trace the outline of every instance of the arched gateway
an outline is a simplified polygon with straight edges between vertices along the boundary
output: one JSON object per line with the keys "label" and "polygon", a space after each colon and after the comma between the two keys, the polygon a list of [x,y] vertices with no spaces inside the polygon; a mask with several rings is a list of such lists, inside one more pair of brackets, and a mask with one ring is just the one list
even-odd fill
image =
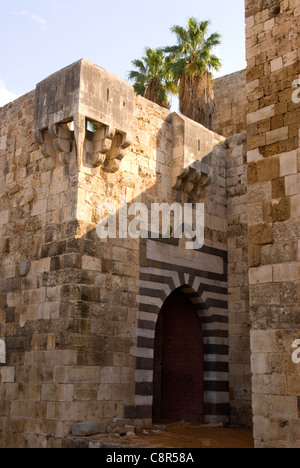
{"label": "arched gateway", "polygon": [[[178,259],[169,255],[163,255],[169,261],[157,263],[151,260],[151,248],[147,250],[148,257],[146,261],[147,265],[142,267],[139,282],[138,309],[137,347],[131,349],[131,355],[136,357],[135,388],[135,407],[125,407],[125,416],[143,421],[160,419],[173,420],[186,420],[203,421],[207,423],[227,422],[229,414],[228,300],[227,267],[227,253],[211,247],[204,247],[199,254],[199,269],[185,261],[178,267]],[[205,268],[201,269],[201,262]]]}

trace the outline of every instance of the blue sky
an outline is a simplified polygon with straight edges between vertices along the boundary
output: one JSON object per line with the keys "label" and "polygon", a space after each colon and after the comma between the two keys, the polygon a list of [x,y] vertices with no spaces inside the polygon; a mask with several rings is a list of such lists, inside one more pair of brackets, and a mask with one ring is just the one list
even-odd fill
{"label": "blue sky", "polygon": [[224,64],[220,76],[246,68],[245,47],[244,0],[152,0],[148,2],[141,0],[90,0],[86,2],[79,0],[0,0],[0,43],[2,44],[0,58],[0,105],[33,90],[38,82],[62,68],[82,58],[86,58],[121,77],[127,79],[128,72],[131,68],[131,60],[142,57],[145,46],[154,47],[175,44],[175,37],[169,30],[175,23],[185,26],[188,18],[194,16],[201,20],[211,19],[211,32],[220,32],[224,41],[217,52]]}

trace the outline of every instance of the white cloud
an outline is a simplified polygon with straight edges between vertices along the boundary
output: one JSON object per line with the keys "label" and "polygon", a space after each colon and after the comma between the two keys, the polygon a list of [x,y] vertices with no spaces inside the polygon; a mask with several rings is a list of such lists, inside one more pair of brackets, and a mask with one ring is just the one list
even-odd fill
{"label": "white cloud", "polygon": [[30,14],[30,18],[34,21],[38,23],[41,27],[43,29],[47,28],[46,27],[46,20],[42,17],[38,15],[34,14]]}
{"label": "white cloud", "polygon": [[14,100],[18,97],[15,93],[12,92],[7,89],[4,80],[3,80],[0,79],[0,107],[4,106],[4,105],[9,103]]}
{"label": "white cloud", "polygon": [[45,30],[46,26],[46,20],[41,16],[34,13],[30,13],[30,12],[26,10],[23,10],[19,11],[14,11],[11,13],[15,16],[21,16],[30,18],[32,21],[36,22],[40,26],[42,30]]}

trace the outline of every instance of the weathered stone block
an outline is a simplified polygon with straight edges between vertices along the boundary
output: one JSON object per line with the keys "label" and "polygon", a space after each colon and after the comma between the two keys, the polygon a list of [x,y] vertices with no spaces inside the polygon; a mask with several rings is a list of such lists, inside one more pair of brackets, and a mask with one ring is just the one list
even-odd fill
{"label": "weathered stone block", "polygon": [[300,174],[296,174],[288,176],[285,178],[286,186],[286,194],[289,195],[294,195],[299,194],[300,188]]}
{"label": "weathered stone block", "polygon": [[269,266],[263,266],[258,268],[254,268],[250,269],[249,276],[250,285],[251,284],[271,283],[273,279],[273,270],[271,265]]}
{"label": "weathered stone block", "polygon": [[286,282],[295,281],[299,280],[300,276],[300,264],[298,263],[286,263],[288,264],[284,264],[274,265],[273,270],[273,276],[274,282]]}
{"label": "weathered stone block", "polygon": [[9,220],[9,211],[7,210],[3,211],[1,211],[0,214],[0,226],[7,224]]}
{"label": "weathered stone block", "polygon": [[247,114],[247,121],[248,125],[255,123],[262,120],[268,119],[274,116],[275,114],[275,108],[274,103],[273,105],[263,108],[255,112]]}
{"label": "weathered stone block", "polygon": [[75,436],[86,436],[106,433],[107,429],[107,422],[96,422],[92,423],[81,423],[73,424],[72,427],[72,435]]}
{"label": "weathered stone block", "polygon": [[248,188],[248,198],[250,203],[253,203],[262,202],[266,200],[270,200],[272,197],[272,183],[271,181],[267,181],[265,182],[259,183],[252,185],[251,184]]}
{"label": "weathered stone block", "polygon": [[76,384],[74,388],[74,400],[77,401],[93,401],[97,400],[98,386],[97,384]]}
{"label": "weathered stone block", "polygon": [[0,253],[7,253],[9,250],[9,239],[7,238],[0,238]]}
{"label": "weathered stone block", "polygon": [[252,204],[248,206],[248,224],[251,225],[257,225],[262,223],[263,221],[262,205],[261,203],[257,203],[252,205]]}
{"label": "weathered stone block", "polygon": [[4,368],[0,368],[1,382],[6,383],[13,383],[15,380],[15,368],[11,367],[2,367]]}
{"label": "weathered stone block", "polygon": [[280,141],[286,140],[288,139],[289,129],[288,127],[282,127],[282,128],[274,130],[271,131],[266,133],[266,143],[267,145],[271,145]]}
{"label": "weathered stone block", "polygon": [[250,185],[259,183],[258,182],[258,175],[257,164],[256,162],[252,162],[248,164],[248,169],[247,173],[248,183]]}
{"label": "weathered stone block", "polygon": [[249,244],[254,243],[252,244],[260,245],[269,244],[273,242],[274,236],[272,226],[271,224],[258,224],[260,225],[253,226],[249,226]]}
{"label": "weathered stone block", "polygon": [[278,199],[281,198],[285,197],[286,194],[285,189],[285,178],[283,177],[282,177],[272,180],[272,198]]}
{"label": "weathered stone block", "polygon": [[36,195],[35,189],[33,187],[29,187],[22,195],[20,199],[20,205],[26,205],[32,202],[34,199]]}
{"label": "weathered stone block", "polygon": [[268,405],[268,397],[265,395],[256,395],[256,393],[253,397],[252,402],[253,410],[255,413],[255,415],[263,417],[268,418],[269,414]]}
{"label": "weathered stone block", "polygon": [[20,276],[26,276],[29,272],[31,264],[31,262],[29,258],[22,259],[19,265],[19,272]]}
{"label": "weathered stone block", "polygon": [[298,418],[298,414],[297,399],[293,396],[289,396],[285,395],[283,396],[272,396],[268,399],[270,415],[272,415],[272,418],[284,418],[288,419],[289,418],[294,419]]}
{"label": "weathered stone block", "polygon": [[73,382],[89,382],[91,383],[96,381],[98,377],[99,371],[100,370],[96,367],[90,366],[78,366],[68,369],[68,373],[70,381]]}
{"label": "weathered stone block", "polygon": [[121,380],[120,373],[120,368],[107,367],[103,367],[101,370],[100,382],[103,384],[116,384],[120,383],[120,378]]}
{"label": "weathered stone block", "polygon": [[278,178],[280,174],[279,159],[279,158],[275,156],[275,157],[266,158],[257,162],[257,174],[258,182],[268,181],[274,179]]}
{"label": "weathered stone block", "polygon": [[289,153],[280,154],[280,174],[281,176],[285,176],[298,173],[297,172],[297,151],[293,151]]}
{"label": "weathered stone block", "polygon": [[89,256],[85,256],[85,254],[82,258],[82,269],[86,270],[97,271],[101,272],[102,270],[102,259],[97,258]]}
{"label": "weathered stone block", "polygon": [[300,194],[298,195],[293,196],[290,198],[291,206],[291,216],[294,220],[294,218],[299,218],[300,216]]}

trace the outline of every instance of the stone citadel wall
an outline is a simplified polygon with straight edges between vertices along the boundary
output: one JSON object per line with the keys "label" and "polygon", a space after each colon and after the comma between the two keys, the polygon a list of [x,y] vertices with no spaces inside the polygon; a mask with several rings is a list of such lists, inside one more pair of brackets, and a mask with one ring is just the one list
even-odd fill
{"label": "stone citadel wall", "polygon": [[[239,113],[235,111],[231,91],[224,95],[223,81],[215,96],[229,99],[216,122],[227,140],[191,121],[134,95],[133,90],[126,82],[84,60],[70,66],[38,84],[36,90],[0,110],[0,446],[61,447],[75,423],[98,422],[103,433],[121,425],[150,426],[152,421],[154,385],[156,325],[161,307],[173,291],[180,288],[192,303],[202,325],[204,354],[204,421],[251,426],[252,412],[256,447],[299,447],[299,365],[292,361],[293,345],[299,338],[299,108],[299,43],[298,24],[300,9],[296,0],[246,0],[247,69],[246,74],[247,108],[247,133],[243,132],[245,102],[242,95],[237,96]],[[186,251],[182,239],[163,239],[161,231],[156,238],[100,240],[96,233],[100,217],[97,205],[114,200],[118,208],[119,195],[126,195],[130,204],[140,202],[150,208],[152,203],[205,203],[205,241],[202,250]],[[241,72],[222,79],[230,85],[244,78]]]}
{"label": "stone citadel wall", "polygon": [[214,91],[216,107],[214,122],[214,128],[216,132],[228,138],[236,134],[246,131],[247,121],[246,123],[247,108],[246,77],[246,70],[241,70],[241,71],[224,76],[215,80],[214,85]]}
{"label": "stone citadel wall", "polygon": [[251,330],[253,411],[254,415],[254,436],[257,447],[300,447],[299,397],[300,381],[300,367],[292,361],[293,341],[299,339],[299,278],[299,205],[300,184],[299,171],[299,125],[300,109],[299,100],[295,99],[294,81],[299,79],[300,69],[299,53],[300,49],[299,34],[300,9],[298,0],[268,1],[246,0],[247,74],[247,96],[249,104],[247,119],[249,262]]}
{"label": "stone citadel wall", "polygon": [[[204,336],[204,394],[205,420],[209,422],[228,421],[233,413],[235,422],[251,425],[250,390],[242,372],[249,368],[250,352],[247,346],[247,294],[238,285],[230,304],[230,321],[228,317],[228,273],[236,275],[247,264],[237,265],[246,254],[243,226],[246,218],[238,213],[245,188],[235,191],[227,181],[227,172],[237,166],[242,168],[245,150],[244,137],[225,143],[224,138],[177,114],[173,114],[140,97],[135,97],[131,85],[83,59],[38,84],[35,91],[0,109],[0,162],[1,166],[0,205],[0,315],[0,338],[6,345],[6,357],[0,367],[0,414],[1,446],[60,447],[75,423],[100,422],[103,431],[110,431],[117,425],[149,426],[152,422],[155,327],[161,306],[172,291],[180,287],[192,302],[202,324]],[[187,251],[182,240],[150,239],[99,239],[96,229],[100,219],[97,209],[99,204],[114,201],[118,207],[119,197],[126,195],[129,204],[141,202],[150,207],[152,202],[205,203],[205,242],[202,251]],[[228,237],[227,191],[232,199],[230,221],[241,233],[238,244]],[[228,246],[234,250],[229,257],[231,271],[227,269]],[[245,181],[244,169],[239,169],[242,185]]]}

